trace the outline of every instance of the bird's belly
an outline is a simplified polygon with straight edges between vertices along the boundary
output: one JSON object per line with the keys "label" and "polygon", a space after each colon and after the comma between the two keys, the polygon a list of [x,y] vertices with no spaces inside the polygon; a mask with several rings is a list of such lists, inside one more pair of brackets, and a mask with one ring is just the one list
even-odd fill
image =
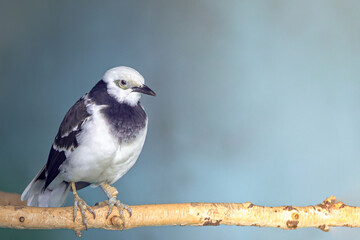
{"label": "bird's belly", "polygon": [[135,163],[140,153],[146,137],[146,126],[133,141],[128,143],[122,142],[110,132],[108,125],[105,121],[99,118],[95,118],[84,126],[83,133],[78,136],[79,146],[69,155],[67,160],[60,167],[60,174],[64,180],[77,182],[82,181],[97,185],[104,182],[113,183],[126,173]]}
{"label": "bird's belly", "polygon": [[111,162],[111,167],[105,168],[103,172],[99,174],[99,179],[102,179],[102,182],[107,182],[111,184],[115,182],[125,174],[135,163],[142,149],[144,143],[145,137],[139,137],[130,143],[121,143],[118,147]]}

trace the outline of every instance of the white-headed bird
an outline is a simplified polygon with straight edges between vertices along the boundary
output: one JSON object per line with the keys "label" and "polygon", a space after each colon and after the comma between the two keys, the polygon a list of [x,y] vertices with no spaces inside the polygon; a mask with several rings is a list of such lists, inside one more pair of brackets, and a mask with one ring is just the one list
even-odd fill
{"label": "white-headed bird", "polygon": [[76,217],[78,207],[82,216],[83,223],[87,229],[85,213],[86,209],[95,216],[94,211],[78,195],[76,191],[89,185],[101,187],[108,197],[109,212],[108,217],[115,205],[118,209],[121,217],[124,221],[123,209],[126,209],[131,216],[131,208],[117,200],[117,191],[114,187],[110,186],[125,174],[135,163],[142,149],[146,137],[148,118],[139,101],[142,93],[155,96],[155,92],[145,85],[142,75],[130,67],[120,66],[108,70],[100,81],[86,94],[77,101],[66,114],[59,128],[45,165],[25,189],[21,197],[22,201],[27,200],[27,206],[48,207],[59,207],[63,205],[70,190],[74,193],[74,221]]}

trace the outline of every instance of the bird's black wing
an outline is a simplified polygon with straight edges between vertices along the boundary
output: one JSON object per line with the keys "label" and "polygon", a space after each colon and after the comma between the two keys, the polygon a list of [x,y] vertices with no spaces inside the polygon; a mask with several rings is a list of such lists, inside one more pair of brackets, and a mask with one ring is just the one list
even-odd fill
{"label": "bird's black wing", "polygon": [[70,109],[65,116],[59,128],[57,135],[50,151],[47,163],[45,169],[45,174],[41,174],[38,178],[45,177],[45,184],[44,189],[48,187],[51,182],[56,178],[59,173],[59,168],[62,163],[66,160],[66,154],[71,152],[78,147],[77,136],[81,132],[83,123],[90,117],[90,115],[87,110],[86,103],[87,95],[85,95],[76,102]]}

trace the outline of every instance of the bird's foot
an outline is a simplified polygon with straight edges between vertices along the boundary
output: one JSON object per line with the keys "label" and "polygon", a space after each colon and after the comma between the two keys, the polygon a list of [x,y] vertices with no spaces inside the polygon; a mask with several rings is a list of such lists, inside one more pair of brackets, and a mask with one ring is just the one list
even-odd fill
{"label": "bird's foot", "polygon": [[86,231],[87,229],[87,219],[85,213],[87,209],[93,216],[95,220],[96,215],[92,208],[88,205],[87,205],[85,201],[79,197],[75,189],[75,191],[74,192],[75,186],[73,186],[74,204],[74,216],[73,221],[75,222],[77,214],[78,209],[79,207],[82,218],[82,223],[84,224]]}
{"label": "bird's foot", "polygon": [[82,217],[82,221],[87,231],[87,219],[85,213],[86,210],[88,210],[93,216],[95,220],[96,215],[92,208],[88,205],[87,205],[85,201],[83,200],[77,195],[75,196],[74,194],[74,217],[73,221],[77,220],[76,219],[78,207],[80,210],[80,212]]}
{"label": "bird's foot", "polygon": [[107,219],[110,215],[115,205],[117,207],[120,215],[120,217],[123,223],[123,230],[125,227],[125,223],[124,208],[127,212],[128,211],[130,217],[132,216],[132,212],[131,208],[127,205],[120,202],[117,198],[118,191],[107,183],[102,183],[101,186],[103,190],[106,194],[108,196],[109,200],[104,202],[104,204],[109,206],[109,210],[107,215],[106,217]]}
{"label": "bird's foot", "polygon": [[106,217],[107,219],[110,215],[112,211],[114,206],[116,206],[119,212],[120,216],[121,219],[123,224],[122,225],[123,230],[125,227],[125,219],[124,210],[128,211],[130,217],[132,216],[132,212],[131,208],[127,205],[123,203],[122,204],[119,200],[118,201],[116,196],[114,196],[110,198],[109,199],[107,202],[108,207],[109,205],[109,210],[107,215]]}

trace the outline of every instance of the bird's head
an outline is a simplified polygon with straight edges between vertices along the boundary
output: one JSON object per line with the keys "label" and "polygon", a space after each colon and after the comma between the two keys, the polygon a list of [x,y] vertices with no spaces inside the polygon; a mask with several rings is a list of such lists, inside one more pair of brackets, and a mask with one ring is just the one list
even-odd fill
{"label": "bird's head", "polygon": [[144,83],[144,79],[142,75],[134,69],[129,67],[124,66],[120,66],[108,70],[103,76],[103,80],[107,85],[107,89],[108,93],[122,103],[127,103],[133,106],[137,104],[140,98],[142,93],[153,96],[157,94],[148,87]]}

